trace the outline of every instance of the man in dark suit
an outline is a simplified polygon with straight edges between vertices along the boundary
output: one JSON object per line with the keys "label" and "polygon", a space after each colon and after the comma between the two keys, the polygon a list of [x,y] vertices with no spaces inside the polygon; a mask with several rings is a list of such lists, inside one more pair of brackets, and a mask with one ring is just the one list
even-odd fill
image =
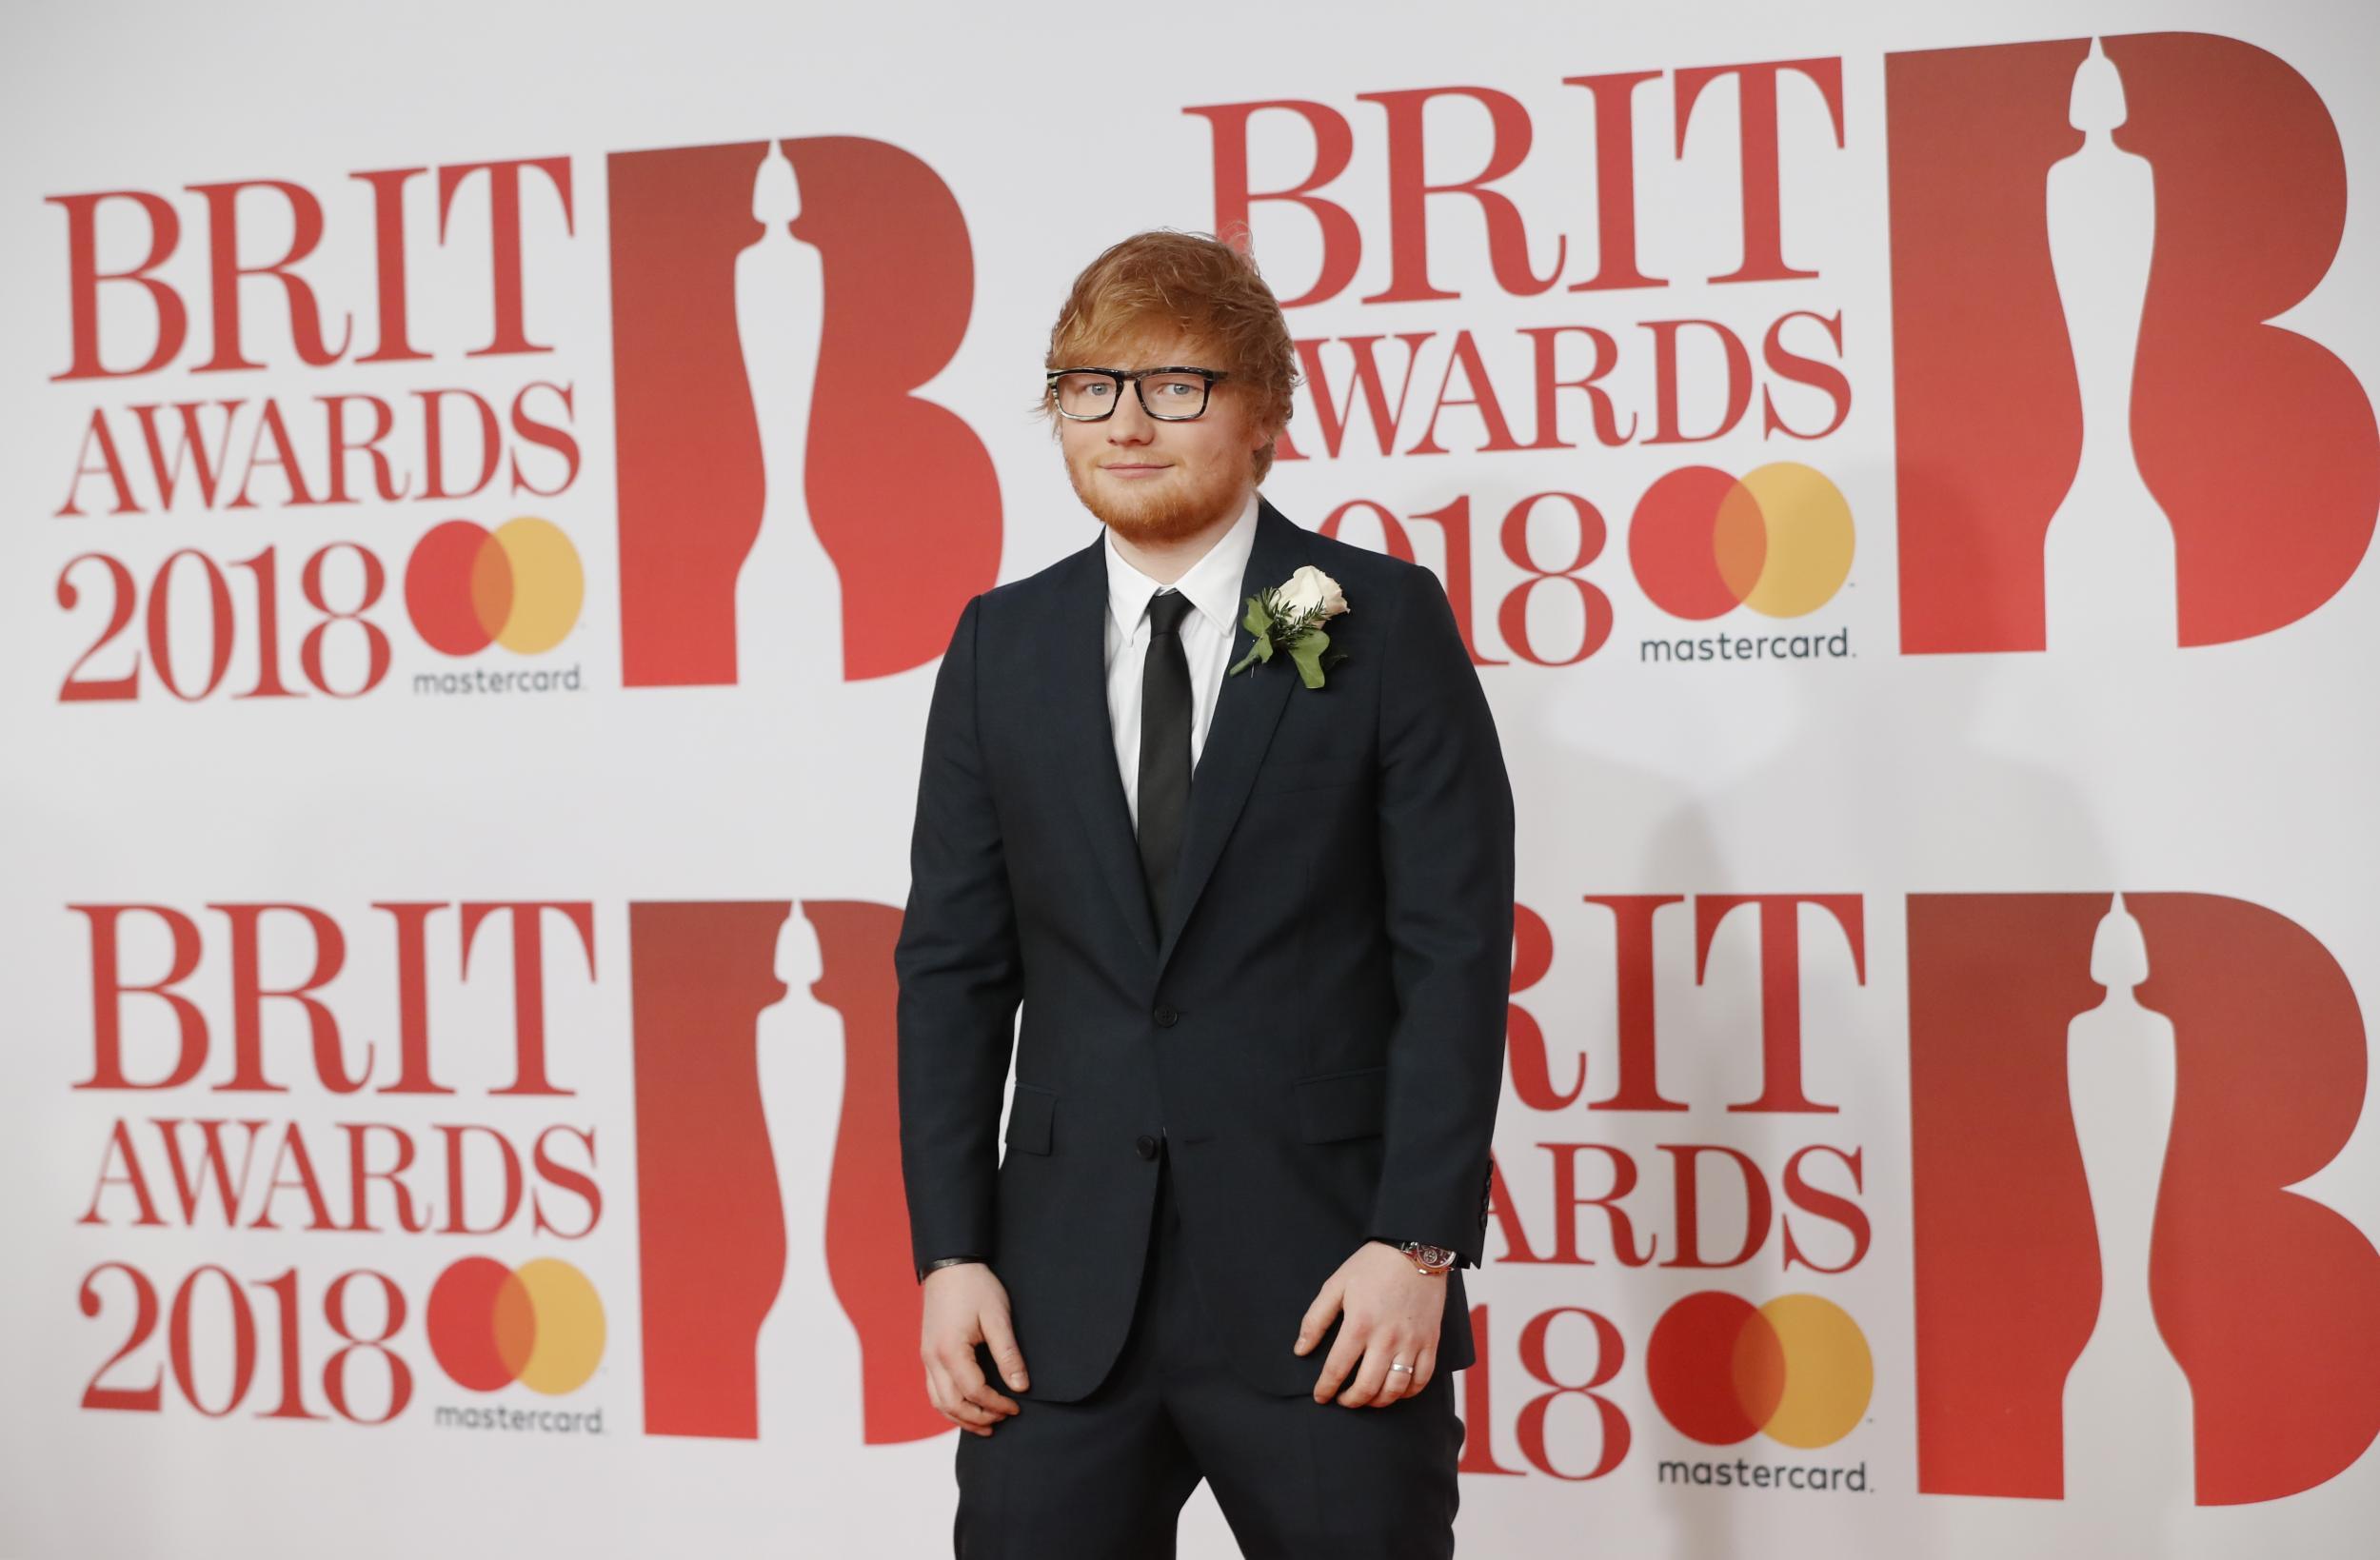
{"label": "man in dark suit", "polygon": [[[1048,402],[1077,494],[1103,525],[1096,541],[1040,572],[975,596],[961,613],[931,697],[912,845],[912,885],[897,951],[901,1144],[931,1401],[959,1426],[957,1554],[1130,1560],[1173,1554],[1178,1510],[1203,1476],[1249,1556],[1448,1556],[1461,1427],[1450,1372],[1475,1363],[1461,1269],[1482,1259],[1493,1124],[1501,1088],[1514,883],[1514,806],[1494,721],[1443,590],[1427,568],[1308,532],[1257,494],[1290,407],[1296,359],[1279,306],[1243,251],[1198,235],[1155,231],[1113,247],[1079,278],[1051,335]],[[998,1130],[1013,1042],[1017,1088]]]}

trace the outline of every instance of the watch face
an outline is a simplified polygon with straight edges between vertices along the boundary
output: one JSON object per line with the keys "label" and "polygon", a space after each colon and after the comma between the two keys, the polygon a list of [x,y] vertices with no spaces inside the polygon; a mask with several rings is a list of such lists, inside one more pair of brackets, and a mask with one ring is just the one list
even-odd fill
{"label": "watch face", "polygon": [[1456,1261],[1456,1254],[1446,1249],[1425,1244],[1418,1244],[1411,1249],[1411,1254],[1418,1263],[1435,1268],[1449,1267]]}

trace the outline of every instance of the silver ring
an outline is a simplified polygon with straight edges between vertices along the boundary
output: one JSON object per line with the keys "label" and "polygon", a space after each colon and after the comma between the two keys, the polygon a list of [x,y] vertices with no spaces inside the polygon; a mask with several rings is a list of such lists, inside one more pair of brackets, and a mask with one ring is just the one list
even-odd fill
{"label": "silver ring", "polygon": [[1401,1371],[1410,1373],[1414,1371],[1414,1367],[1400,1362],[1393,1362],[1388,1369],[1393,1372]]}

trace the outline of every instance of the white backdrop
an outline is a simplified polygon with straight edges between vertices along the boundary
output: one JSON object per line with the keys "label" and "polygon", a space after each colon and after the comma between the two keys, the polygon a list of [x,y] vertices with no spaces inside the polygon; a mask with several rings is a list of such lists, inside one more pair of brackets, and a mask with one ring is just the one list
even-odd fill
{"label": "white backdrop", "polygon": [[[2380,1180],[2363,1008],[2380,988],[2372,695],[2380,262],[2379,18],[2350,3],[1718,7],[1285,8],[1216,0],[1192,11],[1000,15],[975,8],[413,6],[400,24],[299,7],[25,9],[7,21],[0,478],[0,1554],[377,1554],[542,1542],[593,1553],[943,1551],[955,1432],[924,1408],[892,1139],[890,967],[931,660],[966,598],[1094,539],[1031,406],[1048,324],[1076,269],[1125,232],[1247,217],[1310,377],[1266,493],[1287,515],[1437,568],[1469,626],[1520,802],[1520,933],[1489,1266],[1477,1279],[1459,1533],[1476,1555],[2362,1554],[2380,1511]],[[1183,1515],[1185,1555],[1235,1552],[1205,1490]]]}

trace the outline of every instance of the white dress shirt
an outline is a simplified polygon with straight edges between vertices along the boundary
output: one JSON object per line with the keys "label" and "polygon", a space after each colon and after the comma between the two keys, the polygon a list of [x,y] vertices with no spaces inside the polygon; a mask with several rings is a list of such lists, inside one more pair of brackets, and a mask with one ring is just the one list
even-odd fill
{"label": "white dress shirt", "polygon": [[[1257,530],[1258,499],[1253,489],[1240,517],[1174,584],[1190,599],[1193,610],[1182,618],[1180,634],[1187,662],[1192,693],[1191,762],[1196,766],[1229,661],[1234,635],[1246,609],[1240,586]],[[1163,587],[1119,555],[1111,530],[1104,548],[1109,589],[1109,609],[1105,623],[1106,689],[1112,735],[1125,800],[1137,835],[1141,686],[1149,631],[1147,608],[1151,596]]]}

